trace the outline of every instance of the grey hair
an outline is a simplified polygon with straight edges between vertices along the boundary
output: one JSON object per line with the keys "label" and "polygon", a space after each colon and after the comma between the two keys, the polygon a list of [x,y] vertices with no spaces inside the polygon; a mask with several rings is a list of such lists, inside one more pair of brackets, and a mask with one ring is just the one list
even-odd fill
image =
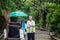
{"label": "grey hair", "polygon": [[28,17],[33,17],[31,15]]}

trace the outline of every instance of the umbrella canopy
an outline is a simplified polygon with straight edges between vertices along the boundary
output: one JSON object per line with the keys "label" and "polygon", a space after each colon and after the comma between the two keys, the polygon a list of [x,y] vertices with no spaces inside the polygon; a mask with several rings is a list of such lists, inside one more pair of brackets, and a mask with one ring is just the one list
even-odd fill
{"label": "umbrella canopy", "polygon": [[11,13],[7,15],[11,17],[23,16],[29,16],[25,13],[20,11],[14,11],[16,12],[11,12]]}

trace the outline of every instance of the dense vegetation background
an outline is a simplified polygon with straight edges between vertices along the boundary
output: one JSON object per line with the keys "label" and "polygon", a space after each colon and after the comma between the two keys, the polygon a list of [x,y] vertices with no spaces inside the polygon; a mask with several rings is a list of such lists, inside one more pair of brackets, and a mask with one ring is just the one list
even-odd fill
{"label": "dense vegetation background", "polygon": [[29,15],[32,15],[33,16],[35,21],[36,21],[36,23],[39,27],[43,27],[48,29],[52,32],[55,32],[55,35],[58,37],[60,37],[60,0],[0,0],[0,28],[4,29],[3,28],[5,24],[6,26],[7,21],[9,18],[8,19],[7,14],[11,12],[12,11],[14,11],[21,10],[25,12]]}

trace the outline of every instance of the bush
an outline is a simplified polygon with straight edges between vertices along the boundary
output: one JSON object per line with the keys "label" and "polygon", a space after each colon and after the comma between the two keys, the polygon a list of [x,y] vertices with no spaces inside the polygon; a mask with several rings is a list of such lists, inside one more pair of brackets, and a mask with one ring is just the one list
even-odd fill
{"label": "bush", "polygon": [[44,21],[42,20],[40,20],[38,24],[41,28],[44,24]]}
{"label": "bush", "polygon": [[46,22],[49,24],[48,27],[50,30],[50,31],[55,32],[55,36],[60,37],[60,8],[59,10],[60,6],[58,6],[58,3],[56,7],[55,3],[53,3],[55,6],[48,5],[51,6],[49,8],[49,12],[46,17]]}
{"label": "bush", "polygon": [[56,35],[58,37],[60,37],[60,22],[57,26]]}

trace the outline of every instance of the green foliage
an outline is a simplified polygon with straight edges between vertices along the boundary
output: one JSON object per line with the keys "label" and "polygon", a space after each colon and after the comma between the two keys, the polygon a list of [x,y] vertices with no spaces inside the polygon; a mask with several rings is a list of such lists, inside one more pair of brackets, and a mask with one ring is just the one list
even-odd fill
{"label": "green foliage", "polygon": [[56,3],[52,3],[46,2],[43,4],[46,5],[49,7],[56,7]]}
{"label": "green foliage", "polygon": [[15,10],[17,6],[18,5],[14,4],[16,3],[11,0],[10,0],[3,1],[3,5],[1,1],[1,5],[2,9],[9,10]]}
{"label": "green foliage", "polygon": [[60,38],[60,23],[58,23],[56,32],[56,36]]}
{"label": "green foliage", "polygon": [[[54,3],[50,3],[48,6],[49,8],[49,12],[46,17],[46,22],[50,24],[48,25],[50,30],[50,31],[55,32],[57,37],[60,37],[60,10],[57,8],[60,8],[59,4]],[[57,6],[56,7],[56,5],[57,5]]]}
{"label": "green foliage", "polygon": [[[57,5],[57,8],[51,9],[53,8],[49,8],[50,13],[48,15],[47,13],[46,19],[47,17],[46,21],[50,23],[56,23],[57,21],[57,19],[60,14],[59,10],[57,9],[58,7]],[[56,7],[56,6],[55,5],[55,7]]]}
{"label": "green foliage", "polygon": [[42,20],[40,20],[38,24],[41,28],[44,24],[44,21]]}
{"label": "green foliage", "polygon": [[57,33],[60,33],[60,23],[58,23],[57,28],[56,32],[57,30]]}

